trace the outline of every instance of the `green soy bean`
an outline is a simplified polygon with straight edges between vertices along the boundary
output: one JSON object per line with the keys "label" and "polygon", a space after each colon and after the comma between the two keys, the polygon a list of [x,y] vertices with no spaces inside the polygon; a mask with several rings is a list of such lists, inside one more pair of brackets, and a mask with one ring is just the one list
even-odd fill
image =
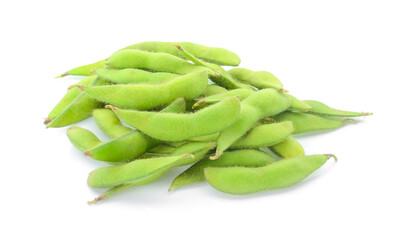
{"label": "green soy bean", "polygon": [[214,161],[211,160],[207,157],[193,165],[174,179],[168,191],[170,191],[176,188],[196,183],[205,181],[204,169],[208,167],[231,167],[235,166],[254,167],[259,167],[267,165],[275,161],[269,154],[258,150],[248,149],[243,150],[239,150],[227,152],[220,156],[218,160]]}
{"label": "green soy bean", "polygon": [[132,131],[133,131],[133,129],[123,126],[120,121],[116,114],[115,115],[113,111],[109,109],[95,109],[92,114],[95,122],[100,129],[101,130],[108,136],[111,138],[117,138],[126,134]]}
{"label": "green soy bean", "polygon": [[188,155],[186,156],[174,156],[164,157],[145,159],[141,159],[130,162],[122,165],[114,166],[104,167],[97,169],[90,173],[88,180],[88,185],[92,187],[99,188],[104,188],[113,187],[121,184],[134,183],[135,181],[139,181],[145,178],[153,175],[164,171],[173,167],[175,163],[186,158],[192,157]]}
{"label": "green soy bean", "polygon": [[105,60],[102,60],[91,64],[85,65],[78,67],[72,69],[56,77],[57,78],[63,77],[69,75],[83,76],[87,76],[94,75],[94,71],[97,69],[101,69],[106,67]]}
{"label": "green soy bean", "polygon": [[265,166],[256,168],[238,167],[217,168],[213,167],[205,168],[204,173],[206,179],[211,186],[222,192],[232,194],[249,194],[261,191],[277,189],[288,187],[300,182],[316,170],[326,163],[328,159],[335,156],[328,154],[320,154],[281,160]]}
{"label": "green soy bean", "polygon": [[66,132],[69,139],[72,144],[78,149],[82,151],[86,151],[87,150],[95,147],[99,145],[103,143],[97,138],[95,134],[94,134],[90,131],[86,129],[75,126],[71,126]]}
{"label": "green soy bean", "polygon": [[178,76],[177,74],[168,73],[162,72],[150,72],[138,69],[131,69],[128,68],[120,70],[105,69],[101,69],[96,71],[96,75],[102,78],[110,81],[116,83],[122,84],[141,83],[158,84],[166,82]]}
{"label": "green soy bean", "polygon": [[145,110],[154,108],[171,102],[180,97],[184,97],[186,99],[192,99],[200,95],[204,92],[208,82],[208,76],[206,70],[193,72],[182,76],[179,76],[166,83],[154,85],[155,84],[133,84],[98,86],[94,86],[86,87],[84,90],[88,95],[96,99],[119,107]]}
{"label": "green soy bean", "polygon": [[372,115],[372,113],[364,112],[359,112],[345,111],[332,108],[331,108],[323,103],[315,100],[305,100],[303,102],[311,106],[311,108],[308,113],[318,114],[319,115],[331,117],[355,117]]}
{"label": "green soy bean", "polygon": [[161,144],[163,145],[159,145],[153,148],[148,151],[149,153],[162,154],[169,154],[173,152],[176,148],[172,146],[165,144]]}
{"label": "green soy bean", "polygon": [[338,128],[343,126],[347,123],[352,122],[356,123],[354,120],[350,119],[339,120],[326,118],[305,113],[285,112],[272,117],[277,121],[292,121],[294,128],[293,134],[305,133],[306,132],[317,131],[330,130]]}
{"label": "green soy bean", "polygon": [[243,100],[254,93],[255,93],[255,91],[250,89],[235,89],[226,92],[213,95],[199,99],[192,107],[193,108],[197,108],[201,106],[206,104],[210,104],[218,102],[226,98],[233,96],[237,96],[241,100]]}
{"label": "green soy bean", "polygon": [[149,52],[138,50],[131,49],[127,50],[123,50],[115,53],[108,58],[107,63],[109,66],[117,69],[134,68],[142,69],[147,70],[159,72],[165,72],[177,74],[187,74],[199,70],[204,69],[203,67],[197,66],[187,61],[172,55],[164,53],[159,53]]}
{"label": "green soy bean", "polygon": [[293,124],[289,121],[285,121],[283,122],[260,125],[253,128],[244,136],[239,139],[230,146],[231,149],[246,148],[252,148],[269,147],[277,144],[281,142],[291,135],[293,131]]}
{"label": "green soy bean", "polygon": [[212,134],[220,131],[230,126],[238,118],[240,111],[240,103],[237,97],[231,97],[218,103],[192,114],[185,114],[163,113],[128,110],[114,108],[114,110],[121,120],[140,131],[156,139],[167,141],[182,141],[194,137]]}
{"label": "green soy bean", "polygon": [[228,128],[222,131],[218,139],[218,143],[216,155],[211,158],[214,159],[220,155],[249,130],[254,126],[257,121],[267,116],[274,115],[283,111],[288,108],[290,103],[286,97],[280,92],[274,89],[263,89],[253,94],[241,102],[241,110],[240,114],[235,122]]}
{"label": "green soy bean", "polygon": [[215,84],[212,84],[207,86],[205,92],[202,94],[205,96],[209,96],[218,94],[223,93],[228,91],[228,90],[222,87]]}
{"label": "green soy bean", "polygon": [[194,163],[198,161],[204,157],[208,152],[216,147],[216,142],[188,142],[175,149],[170,155],[172,156],[176,156],[186,154],[191,154],[193,158],[188,158],[184,159],[181,161],[176,163],[175,166],[182,166]]}
{"label": "green soy bean", "polygon": [[289,136],[288,138],[281,142],[275,145],[270,147],[271,150],[279,156],[286,159],[291,158],[305,156],[305,154],[304,150],[302,146],[293,136]]}
{"label": "green soy bean", "polygon": [[290,107],[287,109],[290,111],[307,112],[309,112],[310,111],[312,107],[310,106],[305,102],[298,99],[292,95],[288,94],[285,95],[290,99],[291,103]]}
{"label": "green soy bean", "polygon": [[[85,119],[91,116],[93,110],[98,108],[102,106],[102,103],[93,98],[89,96],[83,91],[81,91],[78,96],[74,99],[68,104],[65,104],[65,108],[61,109],[61,111],[56,117],[45,122],[47,124],[46,128],[57,128],[67,126]],[[96,77],[91,85],[95,86],[96,85],[103,85],[107,83],[106,81]]]}
{"label": "green soy bean", "polygon": [[281,91],[283,90],[283,86],[280,80],[271,73],[266,71],[254,71],[244,68],[233,68],[228,71],[229,74],[235,79],[242,82],[253,86],[259,89],[269,88],[273,88]]}

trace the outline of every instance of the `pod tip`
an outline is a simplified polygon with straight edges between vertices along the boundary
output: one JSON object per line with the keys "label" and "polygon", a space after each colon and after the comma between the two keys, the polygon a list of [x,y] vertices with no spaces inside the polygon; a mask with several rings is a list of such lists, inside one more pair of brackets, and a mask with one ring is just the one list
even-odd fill
{"label": "pod tip", "polygon": [[329,158],[327,159],[334,158],[335,161],[338,161],[338,158],[333,154],[323,154]]}
{"label": "pod tip", "polygon": [[374,114],[371,112],[364,112],[363,111],[362,116],[369,116]]}
{"label": "pod tip", "polygon": [[90,205],[94,205],[101,201],[105,199],[106,195],[105,197],[105,194],[103,194],[93,200],[91,201],[86,202]]}
{"label": "pod tip", "polygon": [[90,150],[85,151],[83,154],[86,158],[87,157],[91,155],[91,154]]}
{"label": "pod tip", "polygon": [[344,119],[343,122],[343,124],[352,123],[356,124],[358,122],[356,120],[352,119]]}
{"label": "pod tip", "polygon": [[43,123],[46,125],[47,125],[53,120],[49,118],[45,118]]}
{"label": "pod tip", "polygon": [[284,93],[290,92],[289,91],[283,88],[278,88],[278,90]]}
{"label": "pod tip", "polygon": [[217,152],[214,156],[210,156],[209,159],[211,160],[215,160],[219,158],[222,154],[223,153]]}
{"label": "pod tip", "polygon": [[66,72],[60,75],[55,77],[56,78],[61,78],[66,76],[69,74]]}
{"label": "pod tip", "polygon": [[192,109],[194,109],[206,103],[206,101],[205,100],[201,100],[197,102],[192,106]]}
{"label": "pod tip", "polygon": [[113,105],[105,105],[105,108],[113,110],[119,110],[120,108],[112,106]]}
{"label": "pod tip", "polygon": [[182,154],[183,158],[184,156],[185,158],[190,157],[194,159],[195,157],[193,154],[187,153],[186,154]]}

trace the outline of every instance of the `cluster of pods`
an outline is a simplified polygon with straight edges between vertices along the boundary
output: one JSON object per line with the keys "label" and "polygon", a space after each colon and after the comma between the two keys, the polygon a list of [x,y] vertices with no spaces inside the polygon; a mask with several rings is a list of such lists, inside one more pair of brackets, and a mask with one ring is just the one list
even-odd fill
{"label": "cluster of pods", "polygon": [[[205,181],[220,191],[231,194],[247,194],[291,186],[301,181],[324,164],[333,154],[305,155],[303,148],[293,136],[300,133],[336,129],[353,120],[345,117],[358,117],[372,114],[338,110],[314,100],[300,100],[287,93],[279,79],[269,72],[238,68],[241,59],[235,53],[222,48],[210,47],[188,42],[142,42],[119,50],[108,58],[95,63],[75,68],[59,76],[63,77],[68,75],[87,76],[78,83],[69,87],[68,91],[58,104],[51,111],[45,121],[47,128],[58,128],[74,124],[92,115],[97,125],[112,140],[102,141],[88,129],[72,126],[66,132],[71,143],[89,157],[112,165],[94,170],[88,177],[88,185],[95,188],[109,188],[109,190],[89,203],[96,203],[124,189],[151,183],[174,167],[192,165],[172,182],[169,190],[195,183]],[[227,72],[222,66],[234,66]]]}

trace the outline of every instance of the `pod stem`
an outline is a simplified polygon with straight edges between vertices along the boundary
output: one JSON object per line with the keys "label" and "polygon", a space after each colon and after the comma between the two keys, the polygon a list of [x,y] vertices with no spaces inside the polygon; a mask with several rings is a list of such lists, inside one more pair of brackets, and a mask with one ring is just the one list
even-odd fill
{"label": "pod stem", "polygon": [[105,196],[107,195],[103,194],[93,200],[91,201],[86,202],[90,205],[94,205],[103,200],[107,197]]}
{"label": "pod stem", "polygon": [[278,88],[278,90],[284,93],[290,92],[289,91],[283,88]]}
{"label": "pod stem", "polygon": [[323,154],[329,158],[327,159],[334,158],[335,161],[338,161],[338,158],[333,154]]}
{"label": "pod stem", "polygon": [[119,110],[120,108],[112,106],[113,105],[105,105],[105,109],[106,108],[113,110]]}
{"label": "pod stem", "polygon": [[66,72],[60,75],[55,77],[56,78],[60,78],[70,75]]}
{"label": "pod stem", "polygon": [[217,152],[216,153],[214,156],[210,156],[209,159],[211,160],[215,160],[219,158],[222,154],[223,153]]}
{"label": "pod stem", "polygon": [[206,101],[205,100],[201,100],[197,102],[192,106],[192,109],[194,109],[206,103]]}
{"label": "pod stem", "polygon": [[90,150],[85,151],[83,154],[86,158],[87,157],[91,155],[91,154]]}
{"label": "pod stem", "polygon": [[45,118],[44,121],[45,126],[46,125],[50,123],[51,121],[52,123],[52,119],[48,118]]}
{"label": "pod stem", "polygon": [[343,122],[343,124],[352,123],[357,124],[357,121],[353,119],[345,119],[341,122]]}
{"label": "pod stem", "polygon": [[369,116],[374,114],[371,112],[362,112],[362,116]]}

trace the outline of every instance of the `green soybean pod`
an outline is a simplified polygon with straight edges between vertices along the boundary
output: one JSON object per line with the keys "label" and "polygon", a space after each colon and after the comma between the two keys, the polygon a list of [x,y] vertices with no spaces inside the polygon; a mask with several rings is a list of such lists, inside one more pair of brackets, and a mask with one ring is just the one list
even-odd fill
{"label": "green soybean pod", "polygon": [[228,72],[234,79],[253,86],[259,89],[269,88],[273,88],[278,90],[281,91],[283,90],[283,86],[280,80],[271,73],[266,71],[254,71],[244,68],[235,68],[228,70]]}
{"label": "green soybean pod", "polygon": [[141,159],[130,162],[122,165],[114,166],[104,167],[97,169],[90,173],[88,180],[88,185],[92,187],[99,188],[103,188],[112,187],[116,186],[120,184],[133,183],[136,181],[139,181],[156,173],[169,169],[174,166],[175,162],[177,162],[185,158],[189,158],[192,156],[168,156],[170,157],[165,157],[145,159]]}
{"label": "green soybean pod", "polygon": [[[81,91],[80,94],[67,105],[61,111],[57,116],[49,121],[45,121],[47,124],[46,128],[55,128],[67,126],[85,119],[91,116],[93,110],[102,106],[102,104],[95,99],[88,96],[85,92]],[[106,81],[99,78],[95,78],[95,79],[91,85],[103,85],[107,83]]]}
{"label": "green soybean pod", "polygon": [[281,142],[287,138],[293,131],[293,124],[289,121],[285,121],[283,122],[260,125],[255,127],[248,132],[245,136],[243,136],[231,145],[229,149],[253,148],[268,147],[275,145]]}
{"label": "green soybean pod", "polygon": [[284,113],[273,116],[274,119],[278,121],[291,121],[294,127],[293,134],[297,134],[307,132],[315,131],[330,130],[338,128],[343,126],[347,123],[352,122],[356,122],[352,119],[348,119],[340,120],[332,119],[316,116],[311,114],[303,113],[288,112],[284,112]]}
{"label": "green soybean pod", "polygon": [[171,102],[180,97],[184,97],[186,99],[192,99],[202,94],[207,86],[208,80],[207,71],[203,70],[194,72],[181,76],[175,78],[168,82],[161,84],[127,84],[98,86],[90,86],[85,88],[84,91],[90,96],[100,101],[108,103],[119,107],[145,110],[154,108]]}
{"label": "green soybean pod", "polygon": [[328,159],[336,156],[329,154],[320,154],[281,160],[265,166],[256,168],[240,167],[235,167],[219,168],[213,167],[205,168],[204,173],[206,179],[211,186],[222,192],[232,194],[249,194],[261,191],[277,189],[288,187],[300,182],[316,170],[326,163]]}
{"label": "green soybean pod", "polygon": [[[81,93],[80,89],[76,87],[71,87],[73,88],[68,89],[68,91],[60,101],[51,111],[48,115],[48,117],[46,118],[44,123],[45,125],[49,123],[65,110]],[[82,85],[86,86],[92,84],[96,78],[96,76],[89,76],[91,77],[86,77],[77,83],[77,85]]]}
{"label": "green soybean pod", "polygon": [[177,74],[161,72],[151,72],[139,69],[127,68],[122,70],[108,69],[100,69],[95,72],[97,76],[115,83],[123,84],[140,83],[158,84],[166,82],[178,76]]}
{"label": "green soybean pod", "polygon": [[263,89],[253,94],[241,102],[241,111],[236,121],[229,127],[221,131],[218,141],[216,156],[213,156],[212,159],[216,159],[220,155],[249,130],[254,126],[257,121],[265,117],[277,114],[287,109],[290,103],[286,97],[280,92],[274,89]]}
{"label": "green soybean pod", "polygon": [[[214,47],[210,47],[202,45],[189,42],[178,42],[176,43],[186,48],[187,50],[198,58],[208,62],[214,63],[219,65],[234,66],[238,66],[241,61],[238,55],[230,51],[223,48]],[[162,42],[151,41],[147,42],[144,42],[132,45],[123,49],[136,49],[153,52],[162,52],[167,53],[183,58],[185,58],[181,52],[175,47],[175,43],[169,42]]]}
{"label": "green soybean pod", "polygon": [[305,102],[298,99],[292,95],[288,94],[286,94],[286,98],[287,97],[290,99],[291,103],[290,107],[287,109],[290,111],[307,112],[308,112],[311,110],[311,106],[310,106]]}
{"label": "green soybean pod", "polygon": [[258,150],[250,149],[245,149],[243,150],[239,150],[227,152],[220,156],[218,160],[214,161],[211,160],[207,157],[200,161],[196,163],[175,178],[170,187],[169,191],[179,187],[184,186],[191,184],[205,181],[204,169],[208,167],[231,167],[235,166],[254,167],[259,167],[267,165],[275,161],[269,154]]}
{"label": "green soybean pod", "polygon": [[293,136],[290,136],[283,141],[273,146],[269,147],[272,151],[278,155],[283,158],[291,158],[305,156],[305,154],[304,150],[302,146]]}
{"label": "green soybean pod", "polygon": [[202,136],[196,137],[195,137],[188,139],[191,141],[195,141],[210,142],[217,141],[217,140],[219,137],[220,133],[216,133],[212,134]]}
{"label": "green soybean pod", "polygon": [[240,103],[237,97],[231,97],[218,103],[192,114],[185,114],[163,113],[141,111],[129,110],[125,110],[114,108],[114,110],[122,121],[153,138],[166,141],[182,141],[194,137],[212,134],[220,131],[230,126],[237,118],[240,112]]}
{"label": "green soybean pod", "polygon": [[223,93],[228,91],[228,90],[222,87],[215,84],[211,84],[206,87],[206,89],[203,94],[205,96],[209,96],[218,94]]}
{"label": "green soybean pod", "polygon": [[123,126],[120,121],[116,114],[111,110],[109,109],[95,109],[92,114],[95,122],[100,129],[101,130],[108,136],[111,138],[117,138],[133,131],[133,129]]}
{"label": "green soybean pod", "polygon": [[191,154],[193,158],[186,158],[176,163],[175,162],[175,166],[182,166],[194,163],[198,161],[204,157],[208,152],[216,147],[216,142],[188,142],[175,149],[170,155],[172,156],[176,156],[186,154]]}
{"label": "green soybean pod", "polygon": [[75,126],[71,126],[67,131],[67,135],[71,143],[77,148],[82,151],[85,151],[98,145],[102,144],[102,143],[93,133],[86,129]]}
{"label": "green soybean pod", "polygon": [[97,69],[101,69],[106,67],[105,60],[102,60],[91,64],[85,65],[78,67],[72,69],[56,77],[57,78],[63,77],[68,75],[87,76],[94,75],[94,71]]}
{"label": "green soybean pod", "polygon": [[333,117],[355,117],[372,115],[372,113],[364,112],[357,112],[345,111],[332,108],[331,108],[323,103],[315,100],[305,100],[304,103],[308,104],[311,108],[308,113],[311,113],[324,116]]}
{"label": "green soybean pod", "polygon": [[160,145],[159,145],[153,148],[148,151],[149,153],[162,154],[169,154],[173,152],[176,148],[172,146],[166,144],[162,144]]}
{"label": "green soybean pod", "polygon": [[200,99],[191,107],[194,109],[206,104],[210,104],[218,102],[226,98],[233,96],[237,96],[241,100],[243,100],[254,93],[255,93],[255,90],[249,89],[235,89],[233,90],[232,90],[214,95],[208,96]]}
{"label": "green soybean pod", "polygon": [[159,72],[165,72],[177,74],[187,74],[195,71],[204,69],[203,67],[197,66],[187,61],[172,55],[164,53],[156,53],[143,51],[139,50],[130,49],[126,50],[119,51],[110,56],[107,61],[107,65],[116,69],[135,68]]}

